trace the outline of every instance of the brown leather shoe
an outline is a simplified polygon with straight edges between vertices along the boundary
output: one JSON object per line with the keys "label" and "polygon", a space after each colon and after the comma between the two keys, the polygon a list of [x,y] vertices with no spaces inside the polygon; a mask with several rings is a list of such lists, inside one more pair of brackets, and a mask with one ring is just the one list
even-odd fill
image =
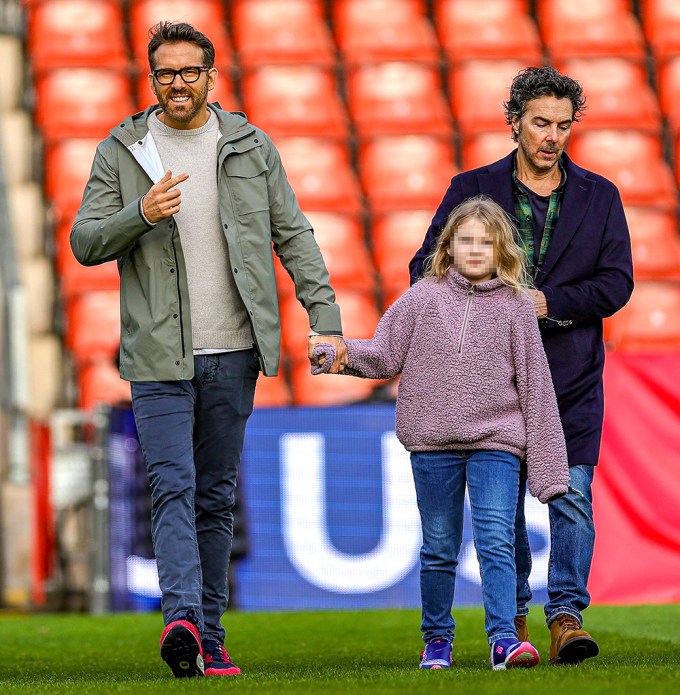
{"label": "brown leather shoe", "polygon": [[599,647],[589,633],[582,629],[577,618],[567,613],[559,613],[550,626],[551,637],[550,664],[554,665],[565,664],[579,664],[585,659],[597,656],[599,652]]}
{"label": "brown leather shoe", "polygon": [[514,624],[518,634],[518,642],[529,642],[529,636],[526,615],[516,615],[514,619]]}

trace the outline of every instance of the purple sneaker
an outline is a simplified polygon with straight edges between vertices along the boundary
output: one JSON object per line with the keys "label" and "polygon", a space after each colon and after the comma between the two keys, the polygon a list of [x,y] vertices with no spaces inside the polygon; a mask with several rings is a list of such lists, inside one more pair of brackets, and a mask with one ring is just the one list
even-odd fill
{"label": "purple sneaker", "polygon": [[438,639],[427,644],[424,651],[421,654],[421,659],[419,668],[424,669],[449,669],[451,665],[452,653],[452,644],[444,640]]}
{"label": "purple sneaker", "polygon": [[493,670],[504,670],[512,668],[522,667],[527,668],[535,666],[539,663],[540,658],[537,649],[529,642],[520,642],[513,638],[499,639],[491,645],[491,665]]}

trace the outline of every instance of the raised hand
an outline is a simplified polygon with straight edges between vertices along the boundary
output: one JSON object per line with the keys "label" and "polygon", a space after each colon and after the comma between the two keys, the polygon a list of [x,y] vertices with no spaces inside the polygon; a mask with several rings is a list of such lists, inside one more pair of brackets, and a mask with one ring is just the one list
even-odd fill
{"label": "raised hand", "polygon": [[149,221],[154,224],[179,212],[181,204],[181,192],[174,186],[188,179],[188,174],[184,173],[173,177],[169,169],[160,181],[150,188],[148,192],[144,197],[142,203],[144,214]]}

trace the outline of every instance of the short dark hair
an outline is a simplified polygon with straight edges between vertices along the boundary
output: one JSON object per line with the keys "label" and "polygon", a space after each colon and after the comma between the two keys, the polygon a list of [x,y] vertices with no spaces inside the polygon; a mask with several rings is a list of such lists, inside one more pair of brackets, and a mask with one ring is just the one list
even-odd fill
{"label": "short dark hair", "polygon": [[[529,101],[546,96],[552,96],[558,98],[568,98],[572,105],[572,120],[578,122],[585,110],[585,99],[581,85],[574,79],[562,74],[552,66],[543,66],[541,67],[528,67],[520,71],[512,81],[509,100],[504,105],[506,124],[511,125],[515,116],[521,119]],[[517,134],[513,132],[513,139],[517,141]]]}
{"label": "short dark hair", "polygon": [[203,50],[203,66],[210,68],[214,67],[215,55],[214,45],[209,38],[189,24],[184,22],[161,21],[149,30],[148,58],[150,69],[154,70],[156,66],[155,59],[155,54],[160,45],[186,42],[194,44]]}

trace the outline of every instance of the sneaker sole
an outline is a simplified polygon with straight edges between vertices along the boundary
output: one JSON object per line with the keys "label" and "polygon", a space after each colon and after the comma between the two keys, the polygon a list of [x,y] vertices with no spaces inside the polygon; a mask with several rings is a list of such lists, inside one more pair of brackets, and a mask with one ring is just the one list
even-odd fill
{"label": "sneaker sole", "polygon": [[492,670],[497,671],[501,671],[516,668],[530,668],[536,666],[540,661],[540,657],[536,649],[532,647],[520,647],[512,656],[508,658],[506,662],[494,665],[491,661]]}
{"label": "sneaker sole", "polygon": [[234,676],[242,674],[240,668],[236,667],[224,669],[210,668],[209,666],[205,671],[205,677],[226,676]]}
{"label": "sneaker sole", "polygon": [[204,673],[203,657],[195,637],[189,630],[181,626],[177,626],[168,632],[161,646],[161,657],[170,668],[176,678],[203,677]]}
{"label": "sneaker sole", "polygon": [[557,657],[550,660],[550,665],[576,665],[589,658],[596,657],[599,653],[599,647],[593,638],[579,637],[571,640],[562,646],[558,653]]}

